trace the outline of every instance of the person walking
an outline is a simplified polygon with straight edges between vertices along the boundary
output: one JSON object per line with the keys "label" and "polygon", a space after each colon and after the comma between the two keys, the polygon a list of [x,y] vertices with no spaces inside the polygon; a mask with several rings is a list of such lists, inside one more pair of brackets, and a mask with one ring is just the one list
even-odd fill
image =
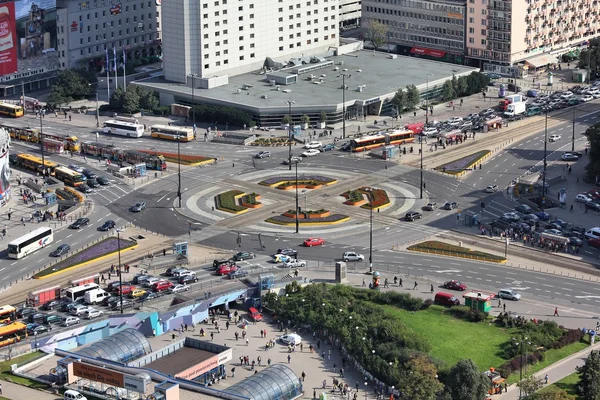
{"label": "person walking", "polygon": [[432,294],[434,292],[434,288],[433,284],[431,284],[431,287],[430,290]]}
{"label": "person walking", "polygon": [[504,303],[503,306],[503,311],[506,312],[506,303]]}
{"label": "person walking", "polygon": [[232,379],[233,378],[235,377],[235,366],[231,368]]}
{"label": "person walking", "polygon": [[289,353],[287,357],[288,363],[289,365],[291,362],[291,356]]}
{"label": "person walking", "polygon": [[399,278],[399,282],[398,283],[399,287],[403,287],[403,279],[401,278]]}
{"label": "person walking", "polygon": [[417,290],[418,286],[418,282],[416,280],[414,283],[413,290]]}
{"label": "person walking", "polygon": [[559,316],[558,309],[559,308],[555,307],[554,314],[554,316],[558,317]]}
{"label": "person walking", "polygon": [[302,380],[303,383],[305,380],[306,374],[303,370],[301,374]]}

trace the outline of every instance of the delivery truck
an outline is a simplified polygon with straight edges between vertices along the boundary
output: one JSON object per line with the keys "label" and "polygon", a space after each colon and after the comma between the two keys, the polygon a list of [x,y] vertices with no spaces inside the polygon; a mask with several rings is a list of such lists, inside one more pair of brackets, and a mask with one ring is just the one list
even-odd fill
{"label": "delivery truck", "polygon": [[502,111],[506,111],[507,108],[509,104],[524,102],[523,96],[519,94],[518,94],[507,96],[499,102],[499,109]]}
{"label": "delivery truck", "polygon": [[526,111],[526,103],[522,102],[516,102],[518,103],[513,103],[508,105],[506,111],[504,112],[505,116],[510,117],[515,117],[524,114]]}

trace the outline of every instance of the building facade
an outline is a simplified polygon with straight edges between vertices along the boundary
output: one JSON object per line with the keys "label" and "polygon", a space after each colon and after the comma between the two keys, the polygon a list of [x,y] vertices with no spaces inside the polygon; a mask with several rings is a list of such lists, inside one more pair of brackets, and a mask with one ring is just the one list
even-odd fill
{"label": "building facade", "polygon": [[160,19],[161,14],[160,0],[123,0],[117,3],[109,0],[95,0],[86,2],[66,0],[57,0],[58,40],[57,47],[60,69],[82,68],[93,69],[99,72],[105,65],[107,50],[110,58],[109,64],[114,65],[114,54],[117,53],[117,67],[122,63],[122,55],[125,51],[127,61],[160,55],[162,51]]}
{"label": "building facade", "polygon": [[388,45],[392,50],[402,54],[410,53],[431,58],[445,58],[446,54],[462,57],[465,52],[465,19],[466,11],[465,0],[454,1],[400,0],[362,0],[362,26],[368,29],[369,24],[374,20],[387,26]]}
{"label": "building facade", "polygon": [[169,5],[169,12],[164,14],[162,20],[164,51],[163,67],[166,80],[185,83],[191,73],[201,78],[227,75],[233,76],[261,69],[267,58],[283,62],[295,57],[304,57],[325,52],[331,47],[336,47],[339,42],[339,0],[277,0],[265,1],[251,0],[247,1],[233,0],[173,0]]}
{"label": "building facade", "polygon": [[361,0],[340,0],[340,8],[339,17],[340,29],[348,28],[352,28],[360,26],[361,10]]}

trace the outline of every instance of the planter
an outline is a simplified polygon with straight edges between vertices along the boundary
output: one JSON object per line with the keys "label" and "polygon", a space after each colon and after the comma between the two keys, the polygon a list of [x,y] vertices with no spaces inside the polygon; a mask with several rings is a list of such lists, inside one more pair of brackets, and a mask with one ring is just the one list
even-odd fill
{"label": "planter", "polygon": [[345,205],[356,206],[361,206],[367,203],[367,200],[363,199],[364,200],[355,201],[351,201],[349,200],[344,202]]}
{"label": "planter", "polygon": [[302,129],[303,130],[307,130],[308,128],[309,123],[308,125],[308,123],[304,123],[301,125]]}
{"label": "planter", "polygon": [[254,204],[250,203],[246,203],[242,201],[241,204],[244,207],[254,209],[260,208],[262,207],[262,203],[258,203]]}
{"label": "planter", "polygon": [[[332,212],[328,211],[324,211],[326,212],[318,213],[308,213],[308,214],[301,212],[298,213],[298,219],[312,219],[325,218],[330,216]],[[289,218],[296,219],[296,214],[294,213],[286,212],[282,214],[282,215]]]}
{"label": "planter", "polygon": [[[312,185],[308,184],[298,183],[297,187],[299,188],[312,189],[318,189],[322,188],[323,185]],[[284,186],[277,186],[277,189],[284,190],[295,190],[296,186],[297,185],[286,185]]]}

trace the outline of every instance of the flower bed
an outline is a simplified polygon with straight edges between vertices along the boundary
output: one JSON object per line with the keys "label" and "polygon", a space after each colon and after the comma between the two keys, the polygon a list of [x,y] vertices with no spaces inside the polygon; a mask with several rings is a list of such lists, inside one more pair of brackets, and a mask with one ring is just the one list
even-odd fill
{"label": "flower bed", "polygon": [[303,182],[299,180],[298,180],[296,185],[296,181],[290,182],[285,182],[280,184],[276,186],[277,189],[284,190],[291,190],[296,188],[297,185],[298,188],[313,189],[318,189],[322,187],[323,186],[321,183],[314,181]]}
{"label": "flower bed", "polygon": [[198,155],[182,154],[161,152],[149,150],[139,150],[142,152],[147,154],[156,155],[162,155],[166,161],[177,163],[181,159],[181,164],[193,166],[205,164],[215,162],[215,159],[211,157],[200,156]]}
{"label": "flower bed", "polygon": [[250,208],[258,208],[262,207],[262,202],[261,204],[258,200],[262,197],[258,194],[253,192],[253,193],[243,195],[241,198],[241,204],[243,207]]}
{"label": "flower bed", "polygon": [[344,204],[349,205],[361,205],[365,203],[366,201],[363,195],[360,191],[356,190],[350,190],[346,192],[341,195],[347,199],[348,200],[344,202]]}
{"label": "flower bed", "polygon": [[[302,175],[298,177],[298,183],[313,183],[319,185],[329,185],[333,184],[337,182],[337,180],[325,176],[313,175]],[[287,183],[291,183],[291,185],[295,185],[296,180],[296,176],[276,176],[259,182],[260,185],[273,187],[278,185]]]}
{"label": "flower bed", "polygon": [[290,141],[289,142],[287,138],[258,138],[253,142],[250,144],[253,146],[285,146],[289,145]]}
{"label": "flower bed", "polygon": [[[303,212],[298,212],[298,219],[315,219],[328,217],[332,214],[329,210],[321,209],[315,211],[311,210]],[[296,210],[290,210],[281,215],[289,218],[296,219]]]}
{"label": "flower bed", "polygon": [[119,241],[121,251],[132,248],[137,246],[137,242],[132,240],[120,239],[120,241],[115,237],[109,237],[57,263],[39,272],[32,277],[36,279],[42,279],[50,276],[73,268],[82,266],[88,263],[116,253],[119,251]]}
{"label": "flower bed", "polygon": [[390,201],[386,191],[382,189],[362,187],[356,190],[349,190],[341,195],[348,200],[343,203],[347,205],[358,206],[362,208],[371,209],[375,210],[386,207],[390,205]]}
{"label": "flower bed", "polygon": [[473,169],[475,165],[490,155],[492,151],[486,150],[482,150],[475,153],[466,156],[456,160],[446,163],[435,168],[436,171],[438,171],[453,175],[457,175],[462,174],[469,170]]}
{"label": "flower bed", "polygon": [[468,249],[468,248],[457,246],[443,242],[435,241],[425,241],[408,247],[408,250],[444,255],[463,258],[502,263],[506,262],[506,258],[488,253]]}
{"label": "flower bed", "polygon": [[237,199],[245,194],[244,192],[237,190],[232,190],[220,194],[215,196],[217,209],[228,212],[236,214],[242,213],[248,211],[248,208],[237,204]]}
{"label": "flower bed", "polygon": [[[349,216],[340,214],[332,214],[326,217],[305,219],[301,218],[298,220],[300,225],[316,225],[314,226],[323,225],[332,225],[337,224],[348,221],[350,218]],[[267,222],[279,225],[292,226],[296,224],[296,219],[288,217],[284,215],[280,215],[266,219],[266,223]]]}

